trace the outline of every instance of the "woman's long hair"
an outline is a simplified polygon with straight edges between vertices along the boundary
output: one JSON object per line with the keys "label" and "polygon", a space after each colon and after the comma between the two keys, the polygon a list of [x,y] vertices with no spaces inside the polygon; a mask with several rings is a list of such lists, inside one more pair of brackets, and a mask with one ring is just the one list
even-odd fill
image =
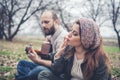
{"label": "woman's long hair", "polygon": [[[84,36],[87,36],[87,37],[85,37],[85,39],[83,40],[83,43],[80,44],[83,46],[84,49],[85,49],[86,53],[85,53],[85,58],[84,58],[84,61],[85,61],[85,66],[83,71],[83,76],[84,76],[85,80],[90,80],[94,74],[95,69],[98,67],[99,64],[99,60],[101,56],[105,62],[105,64],[107,68],[109,73],[110,72],[110,62],[108,57],[105,51],[104,51],[104,49],[103,50],[102,37],[99,35],[99,30],[98,27],[95,22],[91,20],[88,20],[88,19],[82,19],[75,22],[77,24],[79,25],[80,39],[81,39],[81,37],[82,37],[82,39],[83,39],[83,33],[86,33],[85,27],[86,28],[86,25],[88,29],[88,26],[91,26],[89,27],[90,29],[93,30],[93,31],[90,31],[94,33],[88,34],[88,35],[84,34]],[[89,47],[86,48],[85,46],[86,46],[87,43],[85,43],[85,41],[87,39],[87,37],[90,37],[91,36],[92,38],[94,34],[94,38],[93,39],[96,39],[96,41],[98,41],[98,43],[97,42],[95,43],[94,40],[93,40],[93,44],[89,44]],[[85,31],[82,31],[83,33],[81,33],[81,27],[84,28]],[[93,28],[94,25],[94,28]],[[90,41],[90,40],[87,40]],[[94,32],[94,31],[96,31]],[[82,36],[81,35],[82,34]],[[97,39],[97,38],[99,38]],[[85,44],[83,45],[83,44]],[[89,30],[88,30],[89,31]],[[89,36],[90,35],[90,36]],[[92,36],[91,35],[92,35]],[[99,37],[100,36],[100,37]],[[92,40],[92,39],[91,40]],[[81,41],[82,41],[82,40]],[[96,45],[95,45],[96,44]]]}
{"label": "woman's long hair", "polygon": [[[99,46],[96,42],[97,46],[93,45],[95,44],[92,45],[91,44],[89,48],[85,48],[84,45],[83,46],[81,42],[81,46],[82,45],[86,52],[85,55],[84,61],[83,65],[85,62],[84,70],[82,70],[83,72],[84,80],[90,80],[94,74],[95,70],[99,65],[99,60],[102,58],[105,63],[105,64],[107,68],[108,73],[112,72],[111,71],[110,65],[110,61],[106,53],[103,48],[102,37],[100,37],[99,40]],[[68,54],[65,56],[69,57],[72,56],[75,51],[75,48],[72,48]],[[78,21],[74,22],[77,24],[80,26],[81,26],[79,19]],[[80,40],[81,38],[81,28],[79,28],[80,34]],[[98,34],[97,36],[99,36]],[[83,42],[84,44],[84,41]]]}
{"label": "woman's long hair", "polygon": [[103,58],[105,62],[105,64],[108,70],[108,73],[110,73],[110,62],[108,57],[104,50],[103,49],[102,44],[101,42],[100,46],[93,50],[88,50],[85,55],[86,65],[85,66],[85,70],[84,68],[83,73],[85,80],[90,80],[93,75],[95,70],[98,66],[99,61],[100,57],[104,57]]}

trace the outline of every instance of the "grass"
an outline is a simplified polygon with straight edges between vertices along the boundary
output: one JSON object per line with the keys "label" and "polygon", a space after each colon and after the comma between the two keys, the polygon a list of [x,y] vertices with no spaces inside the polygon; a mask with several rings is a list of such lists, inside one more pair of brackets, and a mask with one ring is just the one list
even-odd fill
{"label": "grass", "polygon": [[112,46],[104,46],[104,49],[109,53],[120,53],[120,49],[118,47]]}
{"label": "grass", "polygon": [[120,49],[118,47],[112,46],[104,46],[105,51],[107,52],[109,57],[110,57],[111,64],[112,74],[114,76],[120,77]]}
{"label": "grass", "polygon": [[[0,66],[0,74],[1,72],[0,80],[12,80],[14,77],[13,73],[11,72],[13,72],[13,68],[8,66],[4,67],[6,66]],[[2,74],[3,74],[6,73],[3,77]]]}
{"label": "grass", "polygon": [[0,72],[8,72],[12,70],[14,69],[11,67],[6,66],[6,67],[1,66],[0,68]]}
{"label": "grass", "polygon": [[[111,64],[113,68],[120,68],[120,51],[118,47],[110,46],[104,46],[104,48],[108,54],[108,55],[110,58]],[[120,72],[120,69],[117,70]]]}
{"label": "grass", "polygon": [[114,67],[112,67],[112,75],[119,77],[120,77],[120,68]]}
{"label": "grass", "polygon": [[12,55],[12,53],[11,55],[9,51],[2,51],[1,50],[0,55],[6,55],[7,56]]}
{"label": "grass", "polygon": [[[0,80],[13,80],[14,76],[14,75],[16,72],[16,65],[19,60],[24,59],[29,60],[25,53],[25,51],[24,51],[26,46],[31,43],[32,43],[34,48],[37,49],[39,49],[41,45],[42,41],[41,39],[35,39],[35,40],[32,38],[33,39],[29,38],[31,39],[19,40],[17,39],[12,42],[8,42],[3,40],[1,41],[0,42]],[[3,75],[7,73],[11,73],[8,75]],[[15,65],[11,65],[15,63],[16,63]]]}
{"label": "grass", "polygon": [[[29,60],[27,56],[26,55],[24,50],[27,44],[32,43],[34,48],[36,49],[40,49],[40,48],[42,41],[44,41],[43,39],[37,38],[38,39],[34,38],[30,38],[23,40],[17,39],[12,42],[8,42],[3,40],[4,41],[0,41],[0,58],[1,62],[0,65],[1,65],[0,69],[0,73],[5,72],[11,72],[10,75],[6,76],[0,76],[0,80],[12,80],[13,77],[14,79],[14,75],[16,72],[16,65],[14,65],[14,67],[10,64],[17,63],[19,60],[24,59]],[[120,51],[118,47],[110,46],[106,46],[105,44],[104,48],[106,52],[107,52],[110,57],[111,64],[112,68],[112,73],[113,75],[117,75],[120,76]],[[1,58],[2,56],[3,58],[3,59]]]}

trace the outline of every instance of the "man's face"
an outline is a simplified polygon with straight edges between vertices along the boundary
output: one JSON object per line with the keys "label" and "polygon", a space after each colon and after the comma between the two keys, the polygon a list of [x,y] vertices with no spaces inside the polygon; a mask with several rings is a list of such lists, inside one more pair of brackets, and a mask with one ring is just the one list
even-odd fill
{"label": "man's face", "polygon": [[55,32],[55,28],[54,24],[55,22],[52,17],[52,14],[45,12],[47,13],[43,13],[41,17],[41,22],[42,28],[44,32],[44,33],[46,36],[49,35],[53,35]]}

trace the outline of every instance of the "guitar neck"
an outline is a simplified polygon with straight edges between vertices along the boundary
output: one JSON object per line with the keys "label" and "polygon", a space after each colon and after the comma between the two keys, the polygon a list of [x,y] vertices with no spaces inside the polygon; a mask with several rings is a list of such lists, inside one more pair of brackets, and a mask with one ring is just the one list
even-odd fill
{"label": "guitar neck", "polygon": [[37,54],[41,54],[41,51],[39,50],[35,50],[35,51]]}

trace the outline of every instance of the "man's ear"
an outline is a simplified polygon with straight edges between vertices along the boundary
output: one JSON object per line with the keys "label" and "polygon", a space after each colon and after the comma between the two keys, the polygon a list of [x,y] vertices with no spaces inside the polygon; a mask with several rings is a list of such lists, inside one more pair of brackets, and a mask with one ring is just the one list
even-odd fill
{"label": "man's ear", "polygon": [[59,24],[59,20],[57,18],[55,21],[55,24]]}

